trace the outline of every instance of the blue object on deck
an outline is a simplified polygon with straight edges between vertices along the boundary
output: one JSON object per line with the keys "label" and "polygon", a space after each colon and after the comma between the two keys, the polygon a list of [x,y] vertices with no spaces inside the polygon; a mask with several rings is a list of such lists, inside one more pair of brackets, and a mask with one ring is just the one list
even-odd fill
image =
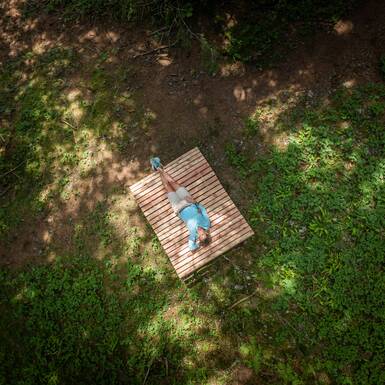
{"label": "blue object on deck", "polygon": [[162,166],[161,162],[159,157],[154,157],[150,159],[150,163],[151,163],[152,170],[156,171],[158,168]]}
{"label": "blue object on deck", "polygon": [[192,204],[182,209],[178,214],[179,218],[183,220],[187,226],[189,231],[189,237],[188,244],[190,250],[194,250],[198,248],[198,227],[202,227],[204,230],[208,230],[211,226],[211,223],[207,213],[206,209],[202,204],[196,203],[197,204]]}

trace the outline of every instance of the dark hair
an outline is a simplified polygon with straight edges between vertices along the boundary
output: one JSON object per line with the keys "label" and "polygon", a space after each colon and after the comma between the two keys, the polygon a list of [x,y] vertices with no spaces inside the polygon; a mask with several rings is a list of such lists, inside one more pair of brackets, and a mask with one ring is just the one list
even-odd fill
{"label": "dark hair", "polygon": [[204,231],[205,237],[202,241],[199,236],[198,238],[201,246],[205,246],[207,245],[211,242],[211,238],[209,232],[203,229]]}

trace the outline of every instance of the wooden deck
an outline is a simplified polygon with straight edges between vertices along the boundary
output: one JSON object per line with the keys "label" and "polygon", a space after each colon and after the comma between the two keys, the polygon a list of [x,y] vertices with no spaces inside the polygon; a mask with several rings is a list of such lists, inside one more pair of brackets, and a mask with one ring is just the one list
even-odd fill
{"label": "wooden deck", "polygon": [[179,184],[184,185],[195,199],[206,207],[212,226],[210,231],[212,240],[208,246],[201,248],[193,254],[188,248],[188,230],[184,223],[176,216],[172,210],[163,187],[158,173],[153,173],[130,187],[130,189],[147,219],[153,228],[161,244],[166,252],[178,275],[182,279],[186,278],[198,269],[254,234],[252,230],[224,189],[211,167],[198,148],[195,148],[163,167]]}

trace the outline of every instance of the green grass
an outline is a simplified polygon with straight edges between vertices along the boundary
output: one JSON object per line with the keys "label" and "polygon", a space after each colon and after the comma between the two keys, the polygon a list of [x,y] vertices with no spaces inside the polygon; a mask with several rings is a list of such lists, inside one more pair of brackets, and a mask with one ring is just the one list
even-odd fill
{"label": "green grass", "polygon": [[[100,200],[76,189],[76,182],[91,182],[102,176],[95,154],[108,150],[117,162],[130,142],[145,136],[154,115],[143,106],[138,106],[137,94],[127,92],[127,83],[134,80],[134,69],[108,65],[108,53],[101,53],[97,59],[82,65],[76,53],[66,49],[55,49],[41,55],[29,53],[2,69],[0,95],[2,113],[0,167],[2,175],[12,169],[1,182],[6,191],[1,198],[1,219],[2,242],[14,242],[26,222],[31,224],[48,214],[59,214],[56,225],[71,228],[67,240],[53,239],[41,256],[41,262],[12,269],[0,268],[0,384],[66,384],[79,383],[122,384],[229,384],[237,368],[248,367],[252,374],[251,383],[288,384],[333,384],[376,385],[384,382],[384,306],[385,150],[385,85],[374,84],[336,91],[327,103],[323,100],[311,106],[301,102],[280,115],[273,138],[285,134],[288,139],[286,147],[267,145],[263,152],[255,152],[256,145],[262,138],[262,107],[246,120],[243,136],[223,150],[227,155],[229,165],[248,189],[250,199],[247,217],[257,233],[254,237],[216,262],[209,274],[189,288],[178,281],[152,230],[134,227],[126,190],[112,183],[102,186],[104,195]],[[66,202],[77,197],[83,204],[73,217],[65,212]],[[234,302],[251,294],[249,299],[232,308]],[[33,60],[33,66],[26,66],[26,59]],[[266,109],[281,108],[271,103]]]}
{"label": "green grass", "polygon": [[[385,282],[382,269],[385,253],[384,231],[385,225],[385,130],[385,87],[381,85],[368,85],[351,91],[341,90],[334,95],[328,107],[316,107],[286,113],[283,126],[289,133],[289,143],[286,150],[279,150],[272,146],[269,154],[247,161],[244,154],[229,153],[229,159],[242,175],[249,169],[248,176],[255,180],[256,199],[250,210],[250,219],[259,231],[262,247],[266,250],[255,263],[256,270],[269,271],[269,279],[282,290],[277,307],[291,312],[292,323],[299,329],[296,343],[305,347],[305,354],[314,357],[312,367],[324,370],[336,383],[375,384],[384,382],[383,363],[385,329],[384,324],[384,296]],[[287,383],[302,383],[292,380]]]}
{"label": "green grass", "polygon": [[[136,106],[135,95],[123,88],[126,80],[132,76],[130,69],[123,65],[113,71],[107,69],[106,59],[109,53],[101,53],[98,59],[86,66],[80,66],[78,54],[73,49],[55,48],[41,54],[28,52],[13,62],[9,62],[0,72],[1,91],[0,98],[4,124],[0,128],[0,173],[3,177],[1,183],[5,191],[13,195],[13,200],[5,200],[0,209],[0,239],[7,241],[9,234],[22,225],[20,219],[27,216],[34,218],[42,214],[47,206],[59,199],[68,200],[78,193],[72,189],[72,182],[94,175],[98,164],[95,156],[99,151],[110,150],[124,153],[131,142],[144,133],[152,118],[151,113]],[[73,80],[74,73],[80,73],[84,81]]]}
{"label": "green grass", "polygon": [[[176,364],[183,349],[172,332],[172,323],[164,320],[162,315],[166,306],[165,295],[161,293],[162,282],[153,270],[145,270],[128,262],[126,267],[115,266],[111,260],[106,261],[106,267],[101,267],[92,259],[85,257],[63,259],[51,266],[33,268],[27,272],[14,276],[5,272],[1,274],[2,310],[7,310],[1,320],[1,336],[2,340],[0,357],[2,370],[0,380],[1,384],[20,383],[48,383],[52,384],[73,383],[141,383],[150,363],[155,361],[154,365],[161,365],[157,361],[167,354],[170,372]],[[124,275],[124,280],[115,285],[115,273]],[[162,376],[160,369],[154,377]],[[13,325],[16,329],[9,329],[8,325]]]}

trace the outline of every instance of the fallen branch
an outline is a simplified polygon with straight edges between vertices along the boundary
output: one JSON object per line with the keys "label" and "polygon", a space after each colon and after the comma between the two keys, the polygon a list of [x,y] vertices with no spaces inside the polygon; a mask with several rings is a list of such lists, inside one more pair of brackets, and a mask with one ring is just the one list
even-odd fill
{"label": "fallen branch", "polygon": [[10,185],[4,189],[0,194],[0,198],[1,197],[7,193],[10,189],[12,186]]}
{"label": "fallen branch", "polygon": [[156,52],[161,50],[173,47],[176,43],[175,41],[175,43],[168,45],[164,45],[142,53],[139,53],[133,56],[134,59],[138,57],[145,56]]}
{"label": "fallen branch", "polygon": [[22,161],[22,162],[12,169],[6,172],[0,176],[0,178],[2,178],[9,174],[10,173],[11,173],[21,166],[23,164],[27,161],[25,160]]}
{"label": "fallen branch", "polygon": [[309,342],[313,342],[306,332],[301,332],[298,330],[282,317],[280,315],[278,312],[276,312],[277,318],[284,324],[290,327],[296,334],[294,334],[295,339],[298,335],[302,334]]}
{"label": "fallen branch", "polygon": [[231,305],[228,309],[230,310],[232,309],[241,303],[245,302],[247,300],[256,294],[257,294],[257,291],[254,291],[253,293],[239,300]]}
{"label": "fallen branch", "polygon": [[155,34],[163,31],[167,29],[167,26],[165,26],[161,28],[148,34],[148,36],[150,36],[155,35]]}
{"label": "fallen branch", "polygon": [[77,128],[65,120],[63,118],[62,123],[63,123],[67,125],[74,130],[78,129]]}
{"label": "fallen branch", "polygon": [[150,369],[154,360],[154,358],[152,358],[149,364],[147,372],[142,385],[144,385],[146,382],[147,378],[149,374]]}

